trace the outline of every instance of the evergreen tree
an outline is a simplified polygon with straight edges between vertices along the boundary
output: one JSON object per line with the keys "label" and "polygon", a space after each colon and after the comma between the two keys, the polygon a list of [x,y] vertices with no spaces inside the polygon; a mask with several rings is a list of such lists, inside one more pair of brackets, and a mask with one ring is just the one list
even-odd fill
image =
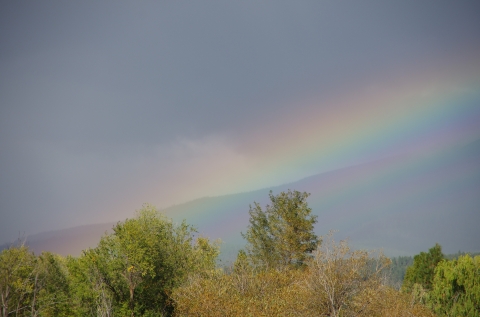
{"label": "evergreen tree", "polygon": [[424,290],[429,290],[432,288],[432,284],[437,264],[445,258],[444,253],[443,255],[441,247],[438,243],[430,249],[428,253],[422,252],[419,254],[414,256],[414,260],[413,265],[407,268],[404,281],[402,288],[408,291],[410,291],[415,284],[418,284],[422,286]]}
{"label": "evergreen tree", "polygon": [[250,259],[255,266],[265,268],[270,268],[302,265],[308,254],[315,250],[319,241],[313,230],[314,225],[317,221],[317,216],[311,215],[312,211],[309,207],[306,200],[309,194],[290,190],[287,192],[282,192],[275,197],[270,190],[271,205],[267,205],[264,212],[258,203],[254,202],[254,207],[250,206],[250,224],[246,233],[241,235],[248,241],[246,250]]}

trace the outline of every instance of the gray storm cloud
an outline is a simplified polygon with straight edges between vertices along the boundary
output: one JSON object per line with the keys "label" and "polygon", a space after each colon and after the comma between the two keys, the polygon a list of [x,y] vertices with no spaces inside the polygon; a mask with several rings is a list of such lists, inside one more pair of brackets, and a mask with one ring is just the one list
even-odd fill
{"label": "gray storm cloud", "polygon": [[0,243],[15,239],[19,233],[30,233],[87,223],[117,220],[128,216],[145,201],[177,203],[203,195],[224,193],[218,188],[231,188],[225,185],[198,190],[200,179],[221,163],[225,171],[237,169],[246,173],[252,169],[247,156],[255,156],[254,151],[242,152],[241,144],[261,132],[264,123],[301,111],[290,106],[302,95],[335,95],[372,79],[384,82],[418,67],[434,66],[462,52],[480,48],[478,6],[475,1],[404,1],[392,3],[381,1],[327,1],[157,2],[38,1],[34,2],[4,1],[0,6]]}

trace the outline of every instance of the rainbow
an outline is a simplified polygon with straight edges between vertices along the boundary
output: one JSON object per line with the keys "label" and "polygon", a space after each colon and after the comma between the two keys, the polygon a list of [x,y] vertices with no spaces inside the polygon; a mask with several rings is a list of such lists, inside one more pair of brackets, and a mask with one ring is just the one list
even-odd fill
{"label": "rainbow", "polygon": [[[326,228],[343,230],[352,233],[356,224],[361,223],[367,225],[387,215],[403,221],[406,216],[403,211],[437,204],[438,210],[442,210],[442,204],[453,208],[449,202],[438,198],[460,189],[467,194],[479,177],[479,162],[468,160],[460,164],[452,158],[453,149],[480,139],[480,64],[477,57],[437,70],[406,76],[391,84],[362,85],[344,95],[325,98],[306,98],[308,105],[298,114],[292,112],[282,118],[273,116],[272,121],[252,131],[243,145],[236,150],[247,159],[250,171],[217,171],[229,175],[229,181],[236,184],[235,192],[245,192],[240,195],[222,196],[198,200],[166,209],[167,213],[177,219],[183,218],[197,226],[212,237],[238,241],[240,231],[244,231],[248,220],[248,203],[259,202],[264,206],[268,200],[268,189],[283,190],[282,184],[290,183],[309,176],[323,173],[322,182],[307,179],[298,183],[298,190],[306,189],[314,193],[311,198],[311,204],[321,216]],[[381,191],[383,196],[373,204],[367,200],[372,198],[372,191]],[[334,178],[329,179],[331,171],[340,170],[331,174]],[[214,174],[209,181],[217,181]],[[445,179],[449,179],[450,183],[441,183]],[[351,213],[355,208],[359,209],[358,213]]]}

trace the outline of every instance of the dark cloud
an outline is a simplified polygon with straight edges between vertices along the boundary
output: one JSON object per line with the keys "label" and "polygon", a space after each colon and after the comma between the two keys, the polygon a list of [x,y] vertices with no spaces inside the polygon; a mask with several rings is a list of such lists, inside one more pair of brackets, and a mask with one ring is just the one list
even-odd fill
{"label": "dark cloud", "polygon": [[[48,219],[61,214],[62,225],[73,225],[76,221],[95,222],[89,209],[101,210],[120,193],[135,191],[134,187],[117,184],[123,182],[141,183],[141,175],[155,166],[153,161],[138,169],[131,169],[144,157],[149,157],[147,148],[159,146],[167,157],[168,148],[180,138],[199,139],[220,135],[237,142],[266,122],[300,110],[291,108],[291,101],[308,94],[322,96],[336,94],[374,77],[382,81],[425,64],[434,65],[465,50],[480,47],[478,5],[475,1],[404,1],[392,3],[381,1],[316,1],[168,2],[146,1],[141,2],[55,1],[22,2],[5,0],[0,6],[0,90],[1,200],[2,222],[0,240],[9,239],[16,230],[31,232],[55,227]],[[174,158],[157,163],[163,166],[145,182],[147,187],[153,185]],[[72,205],[71,212],[64,213]]]}

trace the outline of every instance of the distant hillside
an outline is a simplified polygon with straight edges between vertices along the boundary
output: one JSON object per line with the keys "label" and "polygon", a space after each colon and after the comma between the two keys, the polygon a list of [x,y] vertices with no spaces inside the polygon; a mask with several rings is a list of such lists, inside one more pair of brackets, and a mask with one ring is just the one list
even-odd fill
{"label": "distant hillside", "polygon": [[[36,254],[40,254],[43,251],[48,251],[63,255],[70,255],[77,256],[81,254],[81,251],[90,247],[95,247],[98,243],[100,239],[105,232],[110,232],[115,223],[105,223],[101,224],[97,224],[80,226],[61,230],[46,232],[29,236],[25,238],[27,244]],[[6,244],[0,247],[0,250],[10,246]]]}
{"label": "distant hillside", "polygon": [[[459,250],[480,251],[480,232],[477,227],[480,222],[480,139],[467,145],[419,156],[407,155],[395,157],[312,176],[296,182],[272,188],[274,194],[290,188],[311,193],[309,204],[318,218],[317,233],[323,235],[332,229],[339,230],[336,237],[349,238],[352,245],[362,248],[383,248],[386,254],[394,256],[415,254],[432,246],[437,242],[441,244],[445,252],[454,253]],[[178,221],[183,218],[198,227],[199,231],[212,238],[222,238],[225,242],[224,249],[233,253],[244,243],[239,233],[247,228],[249,205],[256,201],[263,205],[268,203],[268,188],[246,193],[199,199],[188,203],[168,208],[164,211]]]}
{"label": "distant hillside", "polygon": [[[337,238],[349,238],[351,245],[361,248],[375,249],[382,248],[388,256],[413,255],[430,248],[437,242],[441,244],[445,253],[455,253],[460,250],[474,252],[480,251],[480,232],[477,227],[480,222],[480,140],[467,145],[419,156],[411,155],[400,156],[320,174],[309,177],[293,183],[271,188],[274,193],[289,189],[310,192],[308,203],[318,217],[316,231],[320,236],[332,229],[338,230]],[[186,219],[188,223],[196,226],[200,233],[213,239],[220,238],[224,241],[223,250],[225,258],[232,258],[244,243],[239,232],[245,232],[248,222],[249,205],[255,201],[264,206],[268,203],[269,188],[250,192],[200,199],[167,208],[163,211],[177,222]],[[46,250],[62,254],[79,255],[82,249],[95,246],[104,232],[112,228],[114,223],[78,227],[29,236],[26,242],[37,252]]]}

